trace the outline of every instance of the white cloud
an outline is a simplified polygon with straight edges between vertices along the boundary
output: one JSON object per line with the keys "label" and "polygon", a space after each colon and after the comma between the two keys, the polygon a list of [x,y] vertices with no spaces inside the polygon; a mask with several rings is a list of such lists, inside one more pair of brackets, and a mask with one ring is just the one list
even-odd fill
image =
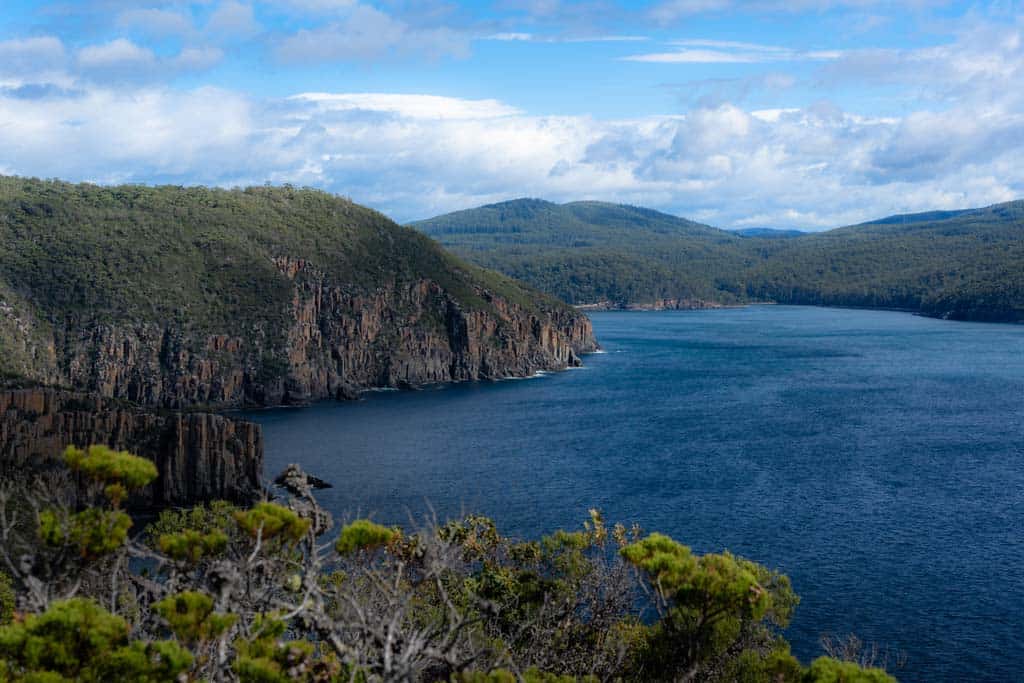
{"label": "white cloud", "polygon": [[811,51],[799,51],[782,47],[738,42],[697,39],[678,41],[674,43],[678,48],[669,52],[650,53],[633,55],[621,58],[625,61],[672,64],[751,64],[781,62],[814,61],[827,61],[841,59],[845,53],[838,51],[815,50]]}
{"label": "white cloud", "polygon": [[289,9],[320,14],[326,14],[342,12],[349,10],[352,6],[356,4],[356,0],[264,0],[264,3]]}
{"label": "white cloud", "polygon": [[486,119],[518,115],[520,111],[497,100],[469,100],[438,96],[420,95],[367,93],[349,94],[319,93],[302,93],[288,99],[312,105],[320,112],[341,111],[357,111],[386,112],[413,119]]}
{"label": "white cloud", "polygon": [[489,35],[484,38],[488,40],[501,41],[510,41],[531,42],[535,40],[534,34],[521,32],[505,32]]}
{"label": "white cloud", "polygon": [[343,18],[320,27],[301,30],[287,37],[277,45],[276,54],[283,61],[297,63],[364,60],[394,55],[425,55],[431,58],[469,56],[469,36],[446,26],[428,27],[412,26],[371,6],[358,4],[352,6]]}
{"label": "white cloud", "polygon": [[155,81],[178,75],[185,72],[206,70],[221,61],[224,53],[217,47],[185,47],[176,55],[165,57],[157,56],[153,51],[122,38],[103,44],[86,46],[79,50],[76,56],[77,75],[91,82],[111,82],[115,83]]}
{"label": "white cloud", "polygon": [[968,121],[965,112],[920,113],[897,119],[854,116],[825,103],[807,108],[749,112],[731,104],[699,109],[687,115],[600,122],[587,116],[530,116],[498,101],[380,93],[308,93],[282,100],[260,101],[230,91],[207,89],[188,92],[148,88],[131,94],[98,88],[83,94],[28,100],[0,93],[0,143],[7,165],[17,173],[102,181],[197,182],[226,185],[271,181],[315,185],[354,197],[404,220],[516,196],[542,196],[558,201],[592,198],[648,205],[722,225],[767,225],[818,228],[854,222],[898,211],[983,205],[1024,193],[1024,170],[1017,161],[1024,146],[1024,120],[1006,111],[993,110],[989,117]]}
{"label": "white cloud", "polygon": [[579,36],[567,35],[541,35],[524,32],[503,32],[485,36],[481,39],[494,41],[513,42],[556,43],[589,43],[612,42],[644,42],[649,40],[648,36],[625,35],[583,35]]}
{"label": "white cloud", "polygon": [[662,24],[669,24],[698,15],[728,12],[784,13],[789,14],[810,11],[822,12],[833,8],[848,9],[858,11],[889,5],[912,9],[934,6],[950,5],[949,0],[760,0],[664,0],[655,4],[648,13],[652,19]]}
{"label": "white cloud", "polygon": [[714,12],[729,8],[733,3],[729,0],[669,0],[655,5],[650,11],[651,17],[656,21],[664,24],[671,23],[683,18],[709,12]]}
{"label": "white cloud", "polygon": [[133,8],[118,14],[115,24],[121,28],[139,30],[146,34],[158,37],[171,36],[188,36],[195,32],[191,18],[182,13],[170,10],[155,8]]}
{"label": "white cloud", "polygon": [[121,38],[99,45],[86,46],[79,51],[77,56],[80,67],[86,70],[102,70],[145,67],[155,64],[156,58],[151,50],[141,47],[126,39]]}
{"label": "white cloud", "polygon": [[66,63],[66,53],[63,43],[56,37],[40,37],[36,38],[10,40],[0,42],[0,77],[7,77],[9,86],[42,81],[46,82],[67,81],[61,75]]}
{"label": "white cloud", "polygon": [[201,71],[213,67],[223,59],[224,54],[221,49],[213,47],[188,47],[182,49],[180,53],[168,61],[175,71]]}
{"label": "white cloud", "polygon": [[208,34],[232,37],[250,37],[260,32],[260,27],[256,19],[252,5],[243,3],[236,0],[224,0],[213,12],[206,26],[206,30]]}

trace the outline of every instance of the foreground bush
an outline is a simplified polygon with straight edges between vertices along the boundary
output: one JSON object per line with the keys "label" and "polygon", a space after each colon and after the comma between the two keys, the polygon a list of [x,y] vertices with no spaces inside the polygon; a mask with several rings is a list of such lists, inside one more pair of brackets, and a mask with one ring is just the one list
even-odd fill
{"label": "foreground bush", "polygon": [[73,494],[53,485],[11,486],[0,492],[0,550],[13,589],[5,599],[0,579],[0,624],[0,681],[115,680],[152,681],[447,681],[467,683],[602,681],[742,681],[750,683],[882,683],[894,680],[881,670],[823,657],[805,669],[791,654],[781,634],[798,602],[787,577],[730,553],[699,555],[669,537],[606,524],[596,510],[580,531],[559,531],[538,541],[521,542],[502,536],[491,519],[474,516],[409,532],[355,519],[330,536],[334,522],[317,504],[306,475],[294,465],[278,480],[288,493],[286,501],[264,501],[245,511],[223,503],[164,513],[138,538],[129,538],[120,504],[131,491],[149,484],[156,475],[134,456],[94,447],[84,451],[68,449],[66,461],[81,485]]}

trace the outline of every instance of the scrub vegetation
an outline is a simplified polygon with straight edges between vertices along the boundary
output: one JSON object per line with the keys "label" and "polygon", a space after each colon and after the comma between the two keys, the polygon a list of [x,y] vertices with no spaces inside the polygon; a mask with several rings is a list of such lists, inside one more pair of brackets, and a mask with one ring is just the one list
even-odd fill
{"label": "scrub vegetation", "polygon": [[858,650],[832,648],[846,658],[822,656],[805,667],[792,656],[782,633],[799,601],[786,576],[728,552],[699,555],[667,536],[606,523],[596,509],[579,530],[557,532],[532,542],[503,537],[492,520],[477,516],[441,523],[430,519],[415,531],[386,527],[364,518],[336,524],[317,503],[311,489],[320,483],[292,465],[277,480],[281,496],[243,510],[224,503],[163,513],[143,531],[131,534],[121,504],[125,492],[148,485],[156,475],[151,464],[128,453],[97,446],[65,451],[64,469],[5,484],[0,494],[0,681],[447,681],[469,683],[604,681],[699,681],[884,683],[895,680],[881,669],[856,659]]}

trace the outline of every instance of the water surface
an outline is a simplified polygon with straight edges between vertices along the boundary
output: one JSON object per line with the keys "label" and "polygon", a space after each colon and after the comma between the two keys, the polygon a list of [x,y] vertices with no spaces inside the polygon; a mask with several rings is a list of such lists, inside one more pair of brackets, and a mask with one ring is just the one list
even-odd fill
{"label": "water surface", "polygon": [[805,662],[819,654],[819,635],[853,633],[906,655],[901,681],[1019,681],[1024,657],[1024,327],[945,322],[892,312],[761,306],[720,311],[592,314],[595,331],[607,353],[587,356],[585,368],[533,379],[370,394],[363,402],[251,413],[265,427],[268,475],[294,460],[336,486],[320,497],[331,511],[370,513],[379,521],[403,523],[432,505],[442,517],[472,510],[491,515],[507,533],[528,537],[581,524],[589,507],[600,507],[607,518],[666,532],[700,552],[730,550],[789,573],[802,600],[787,636]]}

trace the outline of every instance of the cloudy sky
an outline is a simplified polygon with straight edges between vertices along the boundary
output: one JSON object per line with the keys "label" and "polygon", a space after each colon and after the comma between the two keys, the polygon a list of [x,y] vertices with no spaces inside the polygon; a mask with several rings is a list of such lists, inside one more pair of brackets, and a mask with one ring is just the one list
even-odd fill
{"label": "cloudy sky", "polygon": [[649,206],[724,227],[764,226],[821,229],[904,211],[979,206],[1024,196],[1024,1],[960,2],[937,0],[491,0],[476,2],[408,0],[5,0],[0,18],[0,173],[87,181],[235,185],[291,182],[340,193],[405,221],[524,195],[559,201],[598,199]]}

